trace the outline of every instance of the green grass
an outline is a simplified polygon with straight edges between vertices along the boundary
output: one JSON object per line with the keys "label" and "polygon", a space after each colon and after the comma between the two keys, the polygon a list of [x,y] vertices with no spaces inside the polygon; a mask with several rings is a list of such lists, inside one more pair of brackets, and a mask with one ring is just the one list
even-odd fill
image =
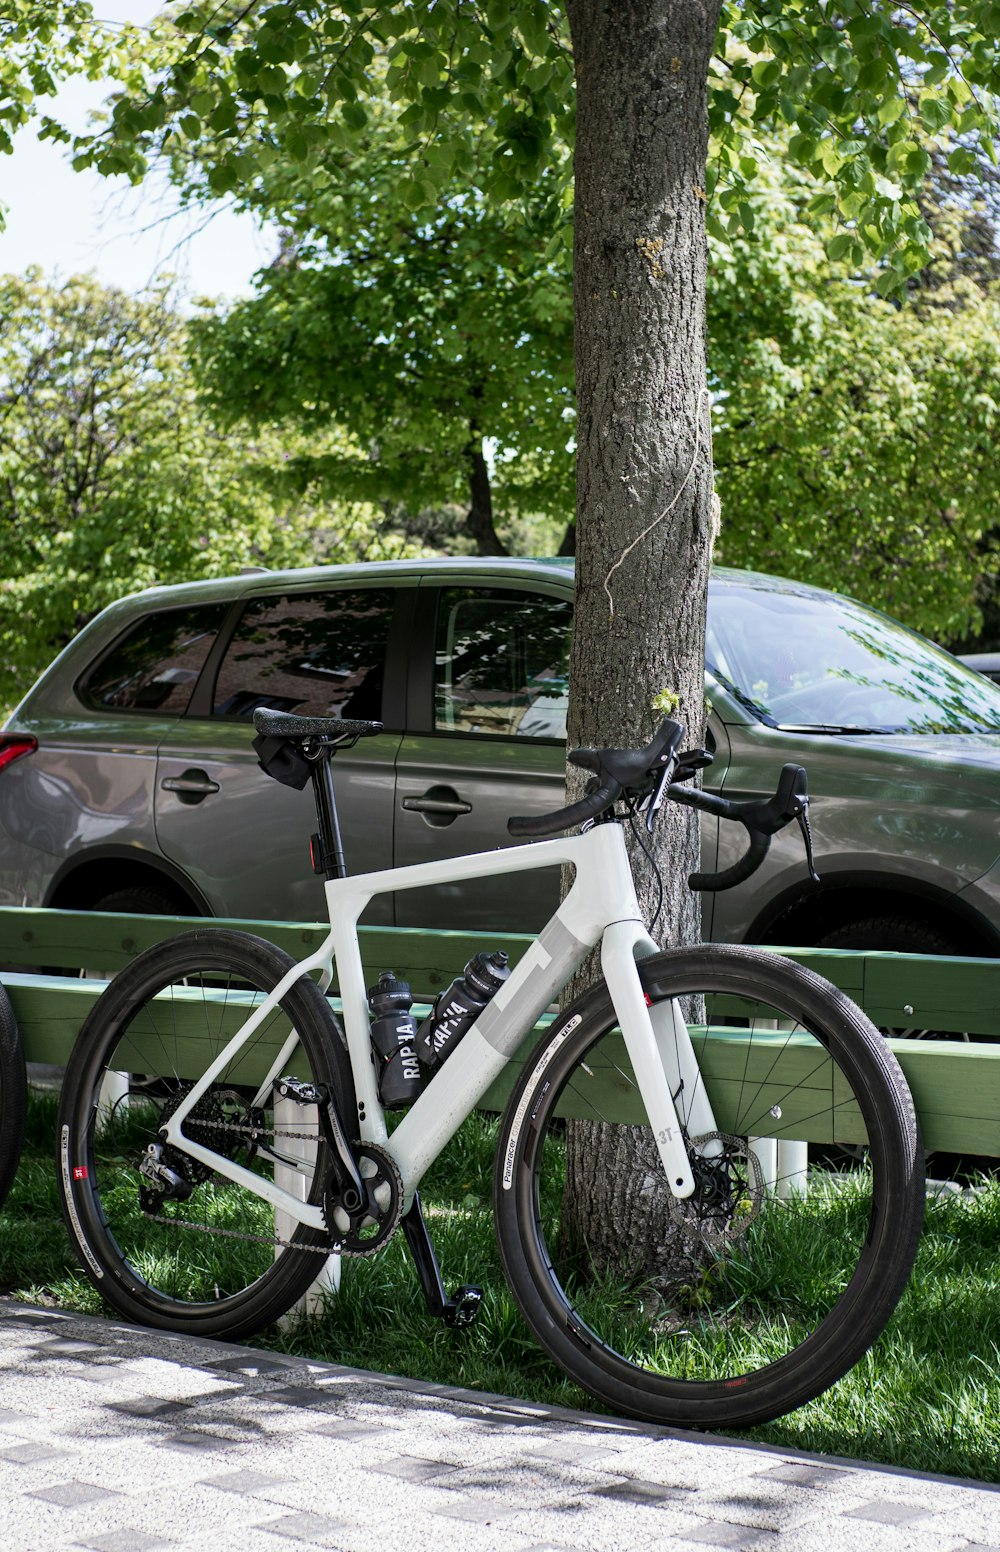
{"label": "green grass", "polygon": [[[786,1446],[995,1482],[1000,1476],[1000,1182],[973,1199],[930,1202],[915,1274],[886,1333],[861,1363],[826,1394],[778,1422],[749,1431],[743,1436]],[[475,1325],[458,1332],[429,1317],[401,1234],[371,1260],[346,1262],[342,1290],[321,1315],[263,1334],[257,1345],[363,1368],[593,1410],[593,1399],[566,1380],[535,1344],[506,1290],[493,1233],[490,1193],[494,1125],[474,1117],[451,1144],[422,1188],[425,1211],[447,1287],[476,1282],[486,1291]],[[32,1104],[25,1157],[2,1215],[2,1286],[16,1298],[100,1314],[103,1302],[79,1271],[60,1218],[54,1168],[55,1106],[51,1097],[40,1096]]]}

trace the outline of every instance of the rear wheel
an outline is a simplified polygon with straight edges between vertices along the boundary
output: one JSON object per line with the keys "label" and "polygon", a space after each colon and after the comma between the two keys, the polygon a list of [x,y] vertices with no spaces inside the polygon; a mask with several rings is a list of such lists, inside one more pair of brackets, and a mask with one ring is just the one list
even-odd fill
{"label": "rear wheel", "polygon": [[[290,1307],[321,1271],[330,1235],[303,1226],[251,1189],[160,1138],[160,1129],[252,1011],[294,964],[273,945],[244,933],[208,927],[157,945],[134,959],[101,996],[84,1025],[67,1069],[60,1106],[58,1171],[67,1226],[80,1251],[84,1269],[102,1295],[126,1318],[159,1327],[236,1338],[256,1332]],[[319,988],[308,978],[296,981],[240,1051],[229,1060],[182,1124],[186,1136],[226,1160],[314,1205],[321,1205],[328,1174],[328,1151],[318,1125],[317,1108],[276,1099],[272,1077],[290,1075],[330,1087],[348,1128],[355,1117],[353,1082],[334,1019]]]}
{"label": "rear wheel", "polygon": [[[501,1124],[495,1194],[497,1230],[504,1267],[521,1312],[545,1349],[578,1383],[618,1411],[662,1423],[703,1427],[742,1426],[776,1417],[824,1391],[862,1356],[888,1321],[910,1272],[923,1215],[922,1164],[913,1105],[895,1060],[865,1016],[837,988],[792,963],[748,949],[706,946],[657,955],[640,966],[662,1050],[678,1049],[674,1012],[682,1011],[700,1069],[676,1098],[684,1124],[702,1082],[711,1098],[717,1131],[688,1137],[697,1190],[686,1202],[672,1198],[606,988],[601,985],[574,1005],[528,1060]],[[620,1161],[615,1172],[593,1168],[599,1156]],[[844,1142],[858,1153],[845,1163]]]}

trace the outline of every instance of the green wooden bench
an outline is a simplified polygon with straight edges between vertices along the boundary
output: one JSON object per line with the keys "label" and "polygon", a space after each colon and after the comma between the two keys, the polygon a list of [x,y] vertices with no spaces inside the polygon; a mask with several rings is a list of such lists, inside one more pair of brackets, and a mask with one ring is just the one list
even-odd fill
{"label": "green wooden bench", "polygon": [[[844,989],[881,1028],[930,1030],[969,1037],[965,1040],[891,1038],[890,1042],[907,1076],[928,1148],[1000,1157],[1000,1046],[981,1037],[1000,1039],[1000,961],[830,950],[788,949],[780,951],[813,968]],[[63,1066],[90,1006],[103,987],[101,979],[81,979],[79,970],[114,973],[147,946],[193,928],[190,918],[144,917],[35,909],[0,908],[0,965],[35,967],[1,972],[22,1031],[28,1061]],[[478,949],[504,946],[514,963],[534,940],[526,936],[368,927],[360,929],[363,962],[370,983],[387,967],[409,981],[418,1000],[429,1001]],[[326,925],[231,921],[225,924],[256,932],[300,959],[325,937]],[[499,1106],[511,1080],[492,1089],[486,1101]]]}

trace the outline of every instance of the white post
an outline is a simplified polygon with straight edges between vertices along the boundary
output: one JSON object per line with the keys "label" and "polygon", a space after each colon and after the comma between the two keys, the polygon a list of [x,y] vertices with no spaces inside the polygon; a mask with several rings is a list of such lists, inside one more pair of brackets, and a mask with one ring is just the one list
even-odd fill
{"label": "white post", "polygon": [[778,1143],[776,1139],[768,1137],[752,1137],[747,1138],[749,1154],[756,1159],[761,1171],[765,1189],[769,1194],[775,1191],[778,1175]]}
{"label": "white post", "polygon": [[[805,1196],[808,1188],[808,1144],[804,1141],[792,1139],[758,1139],[749,1139],[750,1151],[756,1154],[764,1171],[767,1189],[774,1192],[780,1200],[788,1200],[795,1196]],[[794,1030],[796,1021],[778,1019],[758,1021],[762,1028]],[[765,1142],[770,1143],[770,1148],[764,1149]],[[765,1156],[769,1162],[765,1166]]]}
{"label": "white post", "polygon": [[113,1122],[118,1108],[127,1104],[129,1092],[129,1074],[124,1072],[109,1071],[103,1075],[97,1106],[97,1123],[99,1130],[103,1131]]}
{"label": "white post", "polygon": [[777,1140],[777,1194],[780,1199],[787,1200],[795,1196],[805,1196],[808,1186],[808,1143],[800,1140]]}
{"label": "white post", "polygon": [[[276,1137],[276,1146],[283,1154],[302,1161],[307,1167],[301,1170],[289,1165],[275,1163],[274,1182],[303,1202],[307,1196],[307,1184],[311,1181],[316,1155],[316,1136],[318,1132],[318,1113],[315,1106],[304,1106],[291,1099],[275,1095],[273,1108],[275,1131],[310,1132],[310,1137]],[[332,1255],[324,1262],[318,1262],[319,1270],[314,1282],[282,1319],[281,1323],[292,1320],[299,1314],[311,1314],[321,1310],[326,1299],[339,1292],[341,1273],[341,1256]],[[275,1234],[280,1239],[290,1239],[297,1227],[297,1220],[279,1207],[275,1212]],[[281,1247],[275,1246],[275,1257],[281,1253]]]}

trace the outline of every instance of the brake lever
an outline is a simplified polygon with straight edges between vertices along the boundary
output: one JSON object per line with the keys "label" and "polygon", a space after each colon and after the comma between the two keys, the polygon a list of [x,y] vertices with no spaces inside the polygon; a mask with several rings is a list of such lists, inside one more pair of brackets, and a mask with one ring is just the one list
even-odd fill
{"label": "brake lever", "polygon": [[658,812],[664,801],[666,790],[671,778],[670,768],[666,766],[661,774],[645,812],[645,826],[647,833],[652,834]]}
{"label": "brake lever", "polygon": [[812,836],[808,812],[809,801],[806,797],[795,816],[801,833],[805,848],[807,865],[811,881],[815,883],[820,883],[820,877],[815,867]]}
{"label": "brake lever", "polygon": [[667,787],[670,783],[678,761],[678,756],[669,753],[661,756],[662,769],[645,810],[645,826],[647,833],[652,834],[657,815],[664,801]]}

